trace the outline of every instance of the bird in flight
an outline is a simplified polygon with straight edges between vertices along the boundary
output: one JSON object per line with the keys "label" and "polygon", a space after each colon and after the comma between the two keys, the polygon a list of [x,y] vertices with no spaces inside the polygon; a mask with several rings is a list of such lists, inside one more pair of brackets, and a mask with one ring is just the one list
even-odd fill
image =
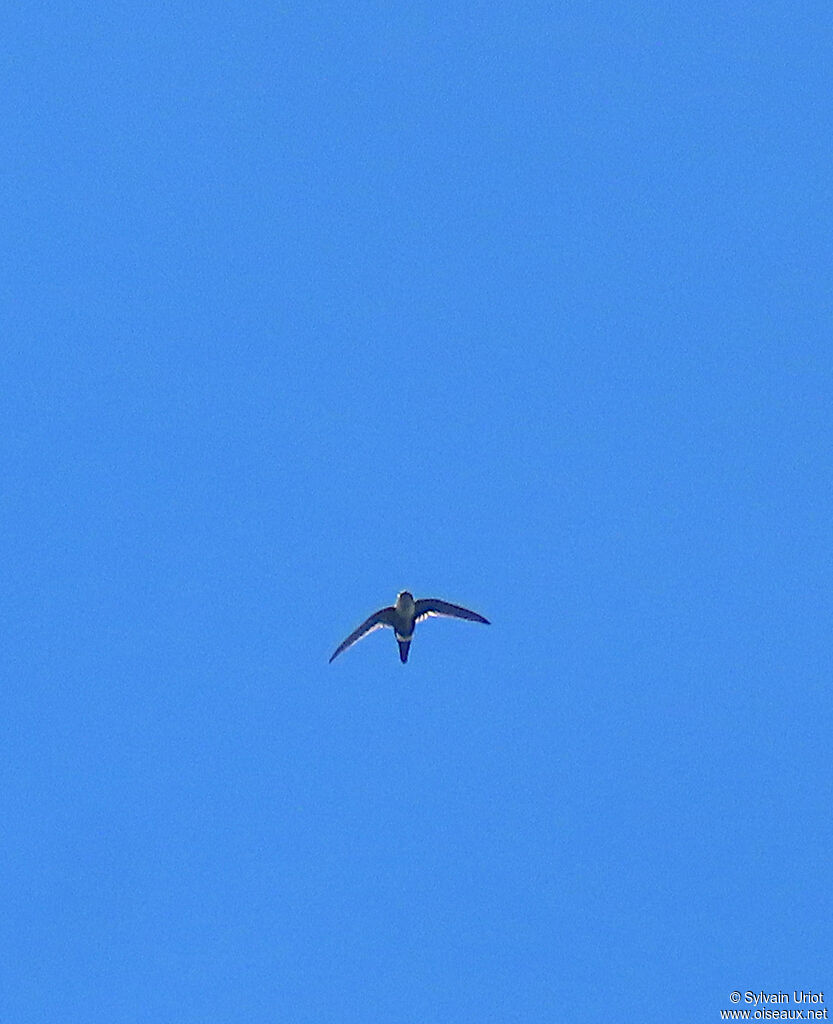
{"label": "bird in flight", "polygon": [[424,618],[436,616],[464,619],[489,625],[489,620],[475,612],[457,605],[433,598],[415,600],[410,592],[404,591],[398,594],[395,605],[383,608],[371,615],[340,644],[330,658],[330,663],[339,655],[365,636],[377,629],[386,626],[393,627],[399,647],[400,659],[403,664],[407,662],[415,624]]}

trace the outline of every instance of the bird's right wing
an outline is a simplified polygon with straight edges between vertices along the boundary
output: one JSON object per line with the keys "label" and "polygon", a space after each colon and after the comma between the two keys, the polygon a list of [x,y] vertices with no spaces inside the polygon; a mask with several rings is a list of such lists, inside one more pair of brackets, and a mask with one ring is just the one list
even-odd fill
{"label": "bird's right wing", "polygon": [[339,655],[359,640],[373,631],[387,625],[392,626],[394,608],[390,606],[377,611],[366,620],[341,643],[329,659],[330,663]]}

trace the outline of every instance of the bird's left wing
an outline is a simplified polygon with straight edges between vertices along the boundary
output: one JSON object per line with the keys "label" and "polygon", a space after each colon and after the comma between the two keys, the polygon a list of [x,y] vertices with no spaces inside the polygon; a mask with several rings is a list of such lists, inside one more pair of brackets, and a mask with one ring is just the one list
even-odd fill
{"label": "bird's left wing", "polygon": [[391,605],[376,612],[367,619],[340,644],[329,659],[330,663],[339,655],[359,640],[373,631],[387,625],[393,626],[393,615],[394,609]]}
{"label": "bird's left wing", "polygon": [[437,616],[450,617],[490,624],[488,620],[479,614],[460,606],[437,599],[420,599],[415,602],[415,608],[416,622],[428,617]]}

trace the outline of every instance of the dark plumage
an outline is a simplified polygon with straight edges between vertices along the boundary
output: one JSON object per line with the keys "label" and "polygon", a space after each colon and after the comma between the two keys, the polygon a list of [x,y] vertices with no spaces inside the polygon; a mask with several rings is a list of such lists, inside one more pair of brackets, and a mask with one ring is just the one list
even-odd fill
{"label": "dark plumage", "polygon": [[330,663],[340,654],[369,633],[384,626],[389,626],[394,629],[399,648],[401,662],[406,664],[416,622],[425,618],[437,616],[456,618],[488,624],[488,620],[475,612],[460,606],[434,598],[420,599],[415,601],[409,592],[405,591],[398,594],[395,605],[380,609],[369,617],[340,644],[329,659]]}

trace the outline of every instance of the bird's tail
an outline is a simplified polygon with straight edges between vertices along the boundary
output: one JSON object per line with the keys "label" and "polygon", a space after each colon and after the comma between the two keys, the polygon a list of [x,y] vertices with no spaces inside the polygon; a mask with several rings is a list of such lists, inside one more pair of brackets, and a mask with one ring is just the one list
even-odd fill
{"label": "bird's tail", "polygon": [[397,639],[398,645],[399,647],[400,659],[403,664],[407,662],[411,640],[401,640]]}

